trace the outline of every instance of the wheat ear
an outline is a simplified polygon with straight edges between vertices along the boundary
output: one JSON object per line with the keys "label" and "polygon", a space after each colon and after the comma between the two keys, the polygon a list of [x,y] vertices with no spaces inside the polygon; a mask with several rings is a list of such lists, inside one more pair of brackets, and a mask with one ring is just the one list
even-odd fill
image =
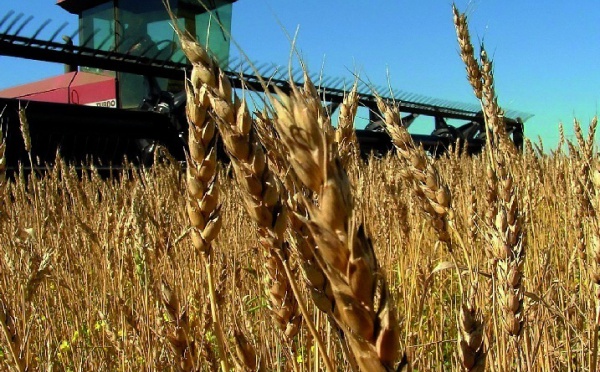
{"label": "wheat ear", "polygon": [[27,280],[25,288],[25,301],[31,301],[37,291],[43,280],[49,276],[51,269],[51,260],[53,253],[52,251],[47,251],[41,256],[35,252],[30,263],[31,265],[31,272]]}
{"label": "wheat ear", "polygon": [[453,19],[455,27],[460,50],[460,56],[464,63],[466,68],[467,76],[468,80],[474,91],[475,96],[479,99],[481,99],[483,94],[483,88],[482,77],[478,62],[477,61],[474,56],[474,49],[471,41],[466,14],[459,12],[455,4],[452,5],[453,15]]}
{"label": "wheat ear", "polygon": [[476,284],[473,284],[468,294],[468,298],[466,302],[462,304],[459,315],[458,328],[458,353],[463,371],[468,372],[484,372],[486,363],[486,353],[484,345],[484,332],[483,313],[475,306],[475,298],[477,291]]}
{"label": "wheat ear", "polygon": [[492,137],[491,139],[492,143],[496,143],[501,151],[514,157],[518,154],[515,144],[510,139],[506,130],[506,125],[504,121],[504,112],[499,105],[495,89],[492,61],[490,60],[483,44],[482,44],[480,53],[481,67],[481,71],[483,83],[483,99],[481,99],[486,122],[486,126],[490,128]]}
{"label": "wheat ear", "polygon": [[211,253],[213,241],[217,236],[221,226],[221,220],[217,181],[217,173],[216,124],[208,114],[210,106],[209,96],[205,87],[213,83],[214,76],[209,67],[213,61],[199,44],[189,39],[186,35],[179,34],[182,49],[193,66],[190,79],[186,86],[187,102],[186,109],[189,125],[187,180],[188,197],[187,204],[187,210],[192,228],[191,233],[193,245],[202,255],[206,269],[211,308],[211,315],[219,348],[221,368],[223,372],[228,372],[230,367],[227,360],[225,336],[222,329],[218,314]]}
{"label": "wheat ear", "polygon": [[[488,57],[487,52],[482,44],[480,48],[480,59],[479,63],[475,57],[468,26],[467,17],[464,13],[460,13],[454,3],[453,5],[453,18],[460,50],[460,55],[466,67],[467,77],[474,91],[475,96],[480,100],[485,119],[486,133],[486,140],[488,147],[495,145],[499,146],[503,152],[508,152],[513,156],[517,154],[516,148],[513,142],[509,140],[504,121],[504,112],[498,104],[494,83],[493,69],[492,62]],[[490,151],[489,155],[494,156]]]}
{"label": "wheat ear", "polygon": [[197,368],[196,364],[197,356],[197,348],[191,332],[188,313],[185,308],[181,307],[179,299],[177,295],[171,288],[167,282],[163,279],[160,288],[160,297],[166,313],[167,322],[171,325],[171,332],[167,335],[167,339],[175,356],[178,360],[178,364],[181,371],[195,371]]}
{"label": "wheat ear", "polygon": [[514,184],[513,177],[507,168],[503,154],[497,154],[496,174],[498,181],[498,189],[499,203],[496,216],[490,231],[491,247],[496,263],[497,286],[496,290],[498,301],[501,307],[502,322],[506,333],[510,337],[513,356],[519,361],[522,356],[519,340],[524,326],[525,319],[523,303],[524,298],[523,275],[523,269],[525,254],[525,244],[523,227],[524,219],[524,212],[519,204],[519,193],[517,188]]}
{"label": "wheat ear", "polygon": [[[287,224],[287,207],[282,201],[282,192],[280,183],[267,166],[267,159],[263,148],[259,141],[244,100],[234,98],[231,104],[234,114],[235,120],[229,122],[227,118],[217,117],[217,123],[222,134],[225,147],[230,156],[235,174],[241,189],[246,210],[257,225],[261,243],[266,260],[265,267],[268,274],[270,285],[269,292],[274,319],[290,340],[297,334],[301,320],[297,302],[295,298],[283,266],[288,262],[289,254],[284,241],[284,235]],[[214,97],[214,104],[222,99]],[[232,97],[224,97],[229,104]]]}
{"label": "wheat ear", "polygon": [[589,179],[589,170],[586,162],[582,159],[577,160],[573,159],[573,162],[576,169],[577,175],[572,172],[570,177],[571,187],[573,191],[572,200],[572,208],[570,212],[574,222],[577,227],[574,230],[577,251],[579,255],[580,259],[585,259],[585,250],[586,246],[585,233],[586,217],[589,213],[588,205],[591,208],[590,200],[584,191],[586,182],[586,178]]}
{"label": "wheat ear", "polygon": [[318,264],[313,253],[315,243],[310,230],[301,216],[307,216],[307,211],[298,195],[303,194],[309,197],[310,191],[303,187],[301,182],[296,179],[294,172],[289,172],[290,164],[283,143],[279,139],[279,135],[273,126],[273,122],[265,113],[259,113],[255,121],[257,130],[262,142],[267,150],[267,154],[271,165],[275,165],[275,169],[278,177],[284,185],[287,193],[286,202],[289,211],[288,215],[290,229],[288,230],[290,243],[294,251],[299,254],[304,278],[310,291],[313,301],[317,308],[327,314],[331,314],[334,300],[329,283],[325,274]]}
{"label": "wheat ear", "polygon": [[[387,104],[381,98],[377,97],[378,108],[382,112],[384,124],[390,135],[400,157],[408,168],[400,174],[413,186],[415,194],[420,201],[425,213],[431,220],[439,240],[444,243],[456,265],[456,260],[453,253],[453,243],[450,237],[453,232],[466,257],[468,253],[458,230],[455,225],[454,217],[455,213],[451,203],[452,198],[448,186],[443,182],[435,165],[428,161],[424,151],[416,146],[411,136],[401,122],[399,110]],[[464,371],[483,371],[485,364],[486,355],[483,340],[483,320],[480,312],[475,305],[473,298],[476,292],[476,279],[470,267],[472,288],[471,293],[467,295],[468,300],[461,306],[458,322],[458,356]],[[459,274],[459,283],[462,290],[462,281]],[[468,265],[471,266],[470,261],[466,259]]]}
{"label": "wheat ear", "polygon": [[357,161],[360,154],[360,150],[358,140],[354,126],[354,119],[357,111],[358,105],[357,83],[355,83],[349,93],[344,96],[340,109],[337,128],[335,134],[335,140],[338,145],[338,153],[342,164],[345,168],[351,163]]}
{"label": "wheat ear", "polygon": [[[592,183],[590,178],[591,162],[594,157],[594,140],[597,123],[597,118],[593,118],[589,126],[587,139],[583,134],[581,126],[577,120],[574,121],[574,130],[576,138],[578,144],[577,155],[573,161],[576,166],[574,167],[577,172],[576,177],[572,178],[573,186],[578,200],[576,201],[581,205],[574,209],[584,217],[588,217],[593,214],[593,210],[590,198],[593,191]],[[583,220],[582,217],[579,221]]]}
{"label": "wheat ear", "polygon": [[240,364],[239,368],[248,371],[263,371],[264,369],[260,363],[257,357],[256,352],[254,348],[250,343],[242,332],[237,329],[234,332],[234,341],[236,350],[236,354]]}
{"label": "wheat ear", "polygon": [[411,136],[401,123],[400,114],[397,108],[389,106],[382,98],[377,97],[377,104],[380,111],[383,115],[384,124],[391,137],[398,154],[408,168],[400,174],[412,184],[415,194],[421,202],[422,208],[431,221],[439,240],[451,249],[450,238],[450,231],[448,227],[448,222],[452,217],[450,206],[451,196],[448,187],[441,182],[439,174],[421,149],[417,148]]}
{"label": "wheat ear", "polygon": [[[318,98],[310,87],[311,83],[305,73],[305,90],[293,86],[289,95],[275,89],[279,99],[270,98],[276,114],[275,125],[289,154],[290,163],[298,180],[318,196],[318,203],[303,198],[308,211],[307,223],[318,248],[313,248],[315,256],[330,281],[334,300],[333,316],[338,326],[345,331],[349,345],[360,368],[366,371],[388,371],[394,369],[394,364],[400,353],[398,326],[387,286],[380,273],[370,240],[362,227],[357,227],[354,222],[352,197],[349,181],[334,150],[332,129]],[[375,296],[377,289],[382,294],[377,304]]]}
{"label": "wheat ear", "polygon": [[[484,113],[487,114],[484,99],[484,78],[482,68],[476,58],[468,26],[467,17],[465,13],[460,13],[454,3],[452,6],[454,23],[460,50],[460,56],[465,66],[468,80],[473,89],[475,95],[481,102]],[[493,129],[489,126],[494,124],[489,121],[486,115],[486,136],[488,147],[493,141],[492,139]],[[491,75],[488,74],[487,79],[489,84]],[[490,70],[491,72],[491,64],[489,64]],[[488,85],[488,93],[490,86]]]}
{"label": "wheat ear", "polygon": [[[274,164],[277,176],[285,186],[286,195],[285,200],[288,207],[289,227],[288,231],[290,246],[299,255],[303,276],[315,306],[331,318],[335,303],[330,283],[318,262],[314,254],[315,241],[305,219],[308,213],[303,202],[304,198],[299,198],[301,194],[309,199],[314,197],[313,193],[308,189],[295,177],[295,173],[289,171],[290,167],[286,149],[273,125],[273,121],[264,113],[257,113],[256,127],[262,142],[266,149],[270,164]],[[338,333],[344,354],[348,357],[349,353],[347,345],[343,337],[343,332],[332,320],[330,323]],[[358,370],[353,358],[349,357],[352,370]],[[319,351],[324,350],[320,345]]]}
{"label": "wheat ear", "polygon": [[[462,46],[470,39],[465,15],[458,12],[457,8],[453,4],[454,21],[462,57],[465,62],[469,79],[481,76],[481,93],[475,88],[475,94],[481,103],[485,117],[489,160],[487,171],[488,175],[489,187],[494,190],[488,194],[499,197],[495,216],[490,215],[488,220],[491,251],[496,262],[496,274],[498,278],[497,296],[502,308],[504,330],[513,341],[513,357],[521,358],[519,340],[525,321],[523,306],[524,289],[522,283],[525,246],[523,229],[524,213],[518,202],[517,188],[513,185],[513,176],[507,168],[512,165],[508,160],[515,158],[516,148],[507,135],[503,117],[504,113],[498,104],[494,86],[494,80],[492,64],[483,45],[481,46],[479,72],[475,72],[475,59],[472,48]],[[490,197],[491,205],[497,202]],[[492,146],[498,144],[498,148]]]}
{"label": "wheat ear", "polygon": [[266,260],[265,264],[271,285],[269,291],[274,318],[285,333],[291,340],[298,332],[301,319],[298,309],[298,305],[291,288],[283,266],[287,264],[288,253],[283,242],[283,236],[287,223],[287,210],[281,199],[281,186],[268,167],[264,150],[259,141],[244,100],[239,100],[233,91],[229,79],[213,60],[203,61],[203,70],[207,72],[207,78],[204,83],[218,128],[222,136],[224,146],[231,159],[236,178],[242,190],[242,195],[247,212],[257,225]]}

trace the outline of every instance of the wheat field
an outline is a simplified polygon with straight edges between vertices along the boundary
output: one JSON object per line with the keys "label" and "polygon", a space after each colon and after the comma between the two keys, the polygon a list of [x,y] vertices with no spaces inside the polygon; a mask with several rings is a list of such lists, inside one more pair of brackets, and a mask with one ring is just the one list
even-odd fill
{"label": "wheat field", "polygon": [[[187,85],[190,152],[186,169],[162,156],[148,170],[129,167],[114,177],[101,176],[94,168],[81,172],[59,160],[41,176],[18,172],[10,179],[3,174],[0,197],[0,362],[4,370],[89,371],[255,371],[597,371],[600,282],[600,175],[594,139],[597,120],[585,127],[574,121],[575,141],[562,138],[557,148],[544,150],[542,143],[529,143],[519,153],[502,129],[502,113],[495,96],[491,63],[484,50],[477,58],[470,43],[466,17],[455,9],[455,25],[467,76],[486,115],[489,142],[482,154],[467,157],[458,148],[439,158],[431,158],[413,143],[392,103],[379,100],[380,112],[397,150],[381,158],[360,159],[352,126],[356,108],[356,94],[350,91],[333,126],[310,80],[289,92],[267,97],[268,109],[253,114],[203,48],[182,34],[182,46],[194,67]],[[223,164],[216,157],[217,132],[231,160]]]}

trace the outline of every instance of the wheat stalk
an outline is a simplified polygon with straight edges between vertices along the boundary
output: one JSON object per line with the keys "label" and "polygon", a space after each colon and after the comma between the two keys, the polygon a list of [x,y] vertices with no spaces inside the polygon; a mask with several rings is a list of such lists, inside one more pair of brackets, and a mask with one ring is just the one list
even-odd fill
{"label": "wheat stalk", "polygon": [[593,205],[595,209],[595,218],[593,222],[591,245],[592,249],[591,256],[592,260],[591,275],[591,280],[594,284],[595,306],[595,310],[593,320],[593,330],[590,337],[592,341],[591,350],[592,355],[590,368],[595,371],[598,367],[598,339],[600,327],[600,162],[596,161],[594,165],[592,180],[595,190],[593,197]]}
{"label": "wheat stalk", "polygon": [[5,342],[9,349],[14,364],[12,366],[16,371],[23,372],[28,370],[27,362],[25,358],[22,357],[21,352],[23,349],[23,343],[15,324],[15,319],[2,292],[0,292],[0,323]]}

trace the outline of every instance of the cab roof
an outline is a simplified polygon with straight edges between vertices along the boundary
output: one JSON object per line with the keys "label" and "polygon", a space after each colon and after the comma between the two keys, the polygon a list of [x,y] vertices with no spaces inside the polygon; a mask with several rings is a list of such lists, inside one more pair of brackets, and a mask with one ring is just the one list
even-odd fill
{"label": "cab roof", "polygon": [[[84,11],[91,8],[104,3],[112,2],[115,0],[57,0],[57,5],[58,5],[69,12],[75,14],[80,14]],[[238,0],[210,0],[207,5],[212,8],[215,2],[219,5],[228,4],[236,2]]]}

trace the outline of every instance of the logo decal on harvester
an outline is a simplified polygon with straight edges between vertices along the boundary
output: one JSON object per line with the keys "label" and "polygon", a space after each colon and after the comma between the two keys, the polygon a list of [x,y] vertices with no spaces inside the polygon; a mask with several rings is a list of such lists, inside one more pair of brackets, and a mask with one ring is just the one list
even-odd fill
{"label": "logo decal on harvester", "polygon": [[117,100],[115,99],[110,99],[108,100],[93,102],[85,104],[85,105],[90,106],[105,107],[112,108],[116,108],[117,106]]}

